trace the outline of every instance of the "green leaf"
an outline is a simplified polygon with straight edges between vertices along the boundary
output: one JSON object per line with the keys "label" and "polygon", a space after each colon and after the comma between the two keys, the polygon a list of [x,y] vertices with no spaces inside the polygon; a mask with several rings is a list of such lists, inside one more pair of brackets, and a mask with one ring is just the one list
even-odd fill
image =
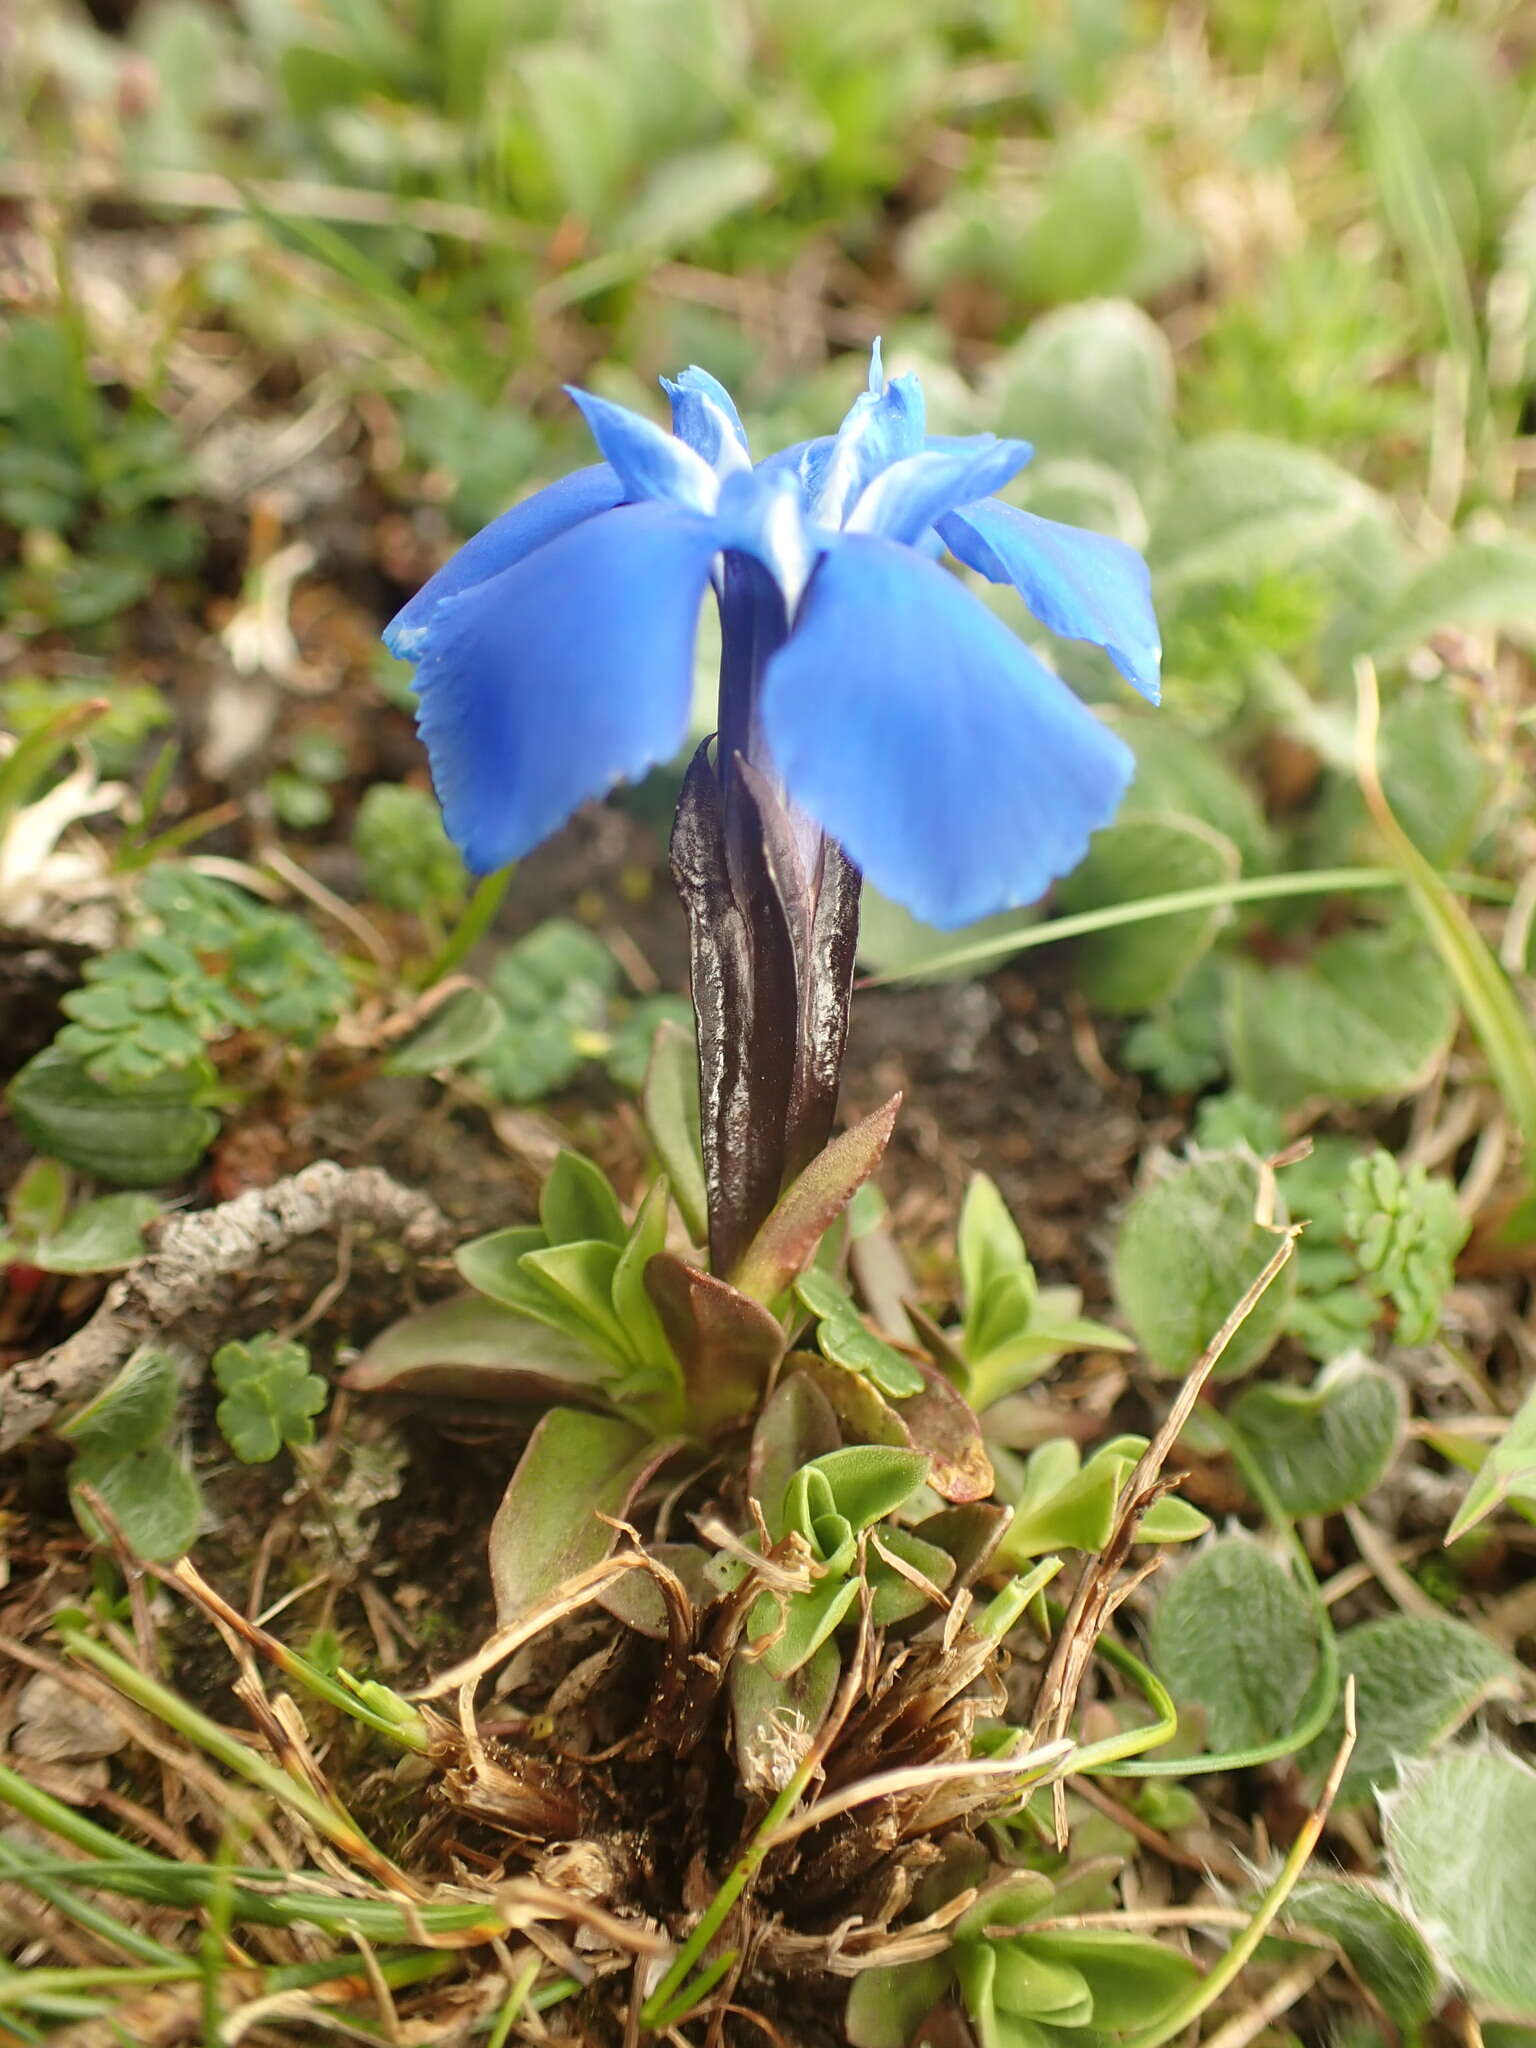
{"label": "green leaf", "polygon": [[1431,1952],[1417,1929],[1384,1896],[1361,1882],[1319,1882],[1300,1884],[1285,1903],[1285,1921],[1321,1931],[1336,1941],[1365,1987],[1400,2034],[1410,2041],[1433,2016],[1440,2002],[1438,1975]]}
{"label": "green leaf", "polygon": [[824,1357],[869,1380],[884,1393],[896,1399],[922,1392],[926,1381],[916,1363],[868,1328],[848,1294],[829,1273],[814,1269],[798,1278],[794,1291],[804,1306],[818,1319],[817,1340]]}
{"label": "green leaf", "polygon": [[139,1556],[158,1561],[182,1556],[196,1540],[201,1524],[201,1499],[195,1478],[180,1454],[164,1443],[152,1443],[126,1452],[105,1448],[89,1450],[73,1461],[69,1474],[72,1502],[79,1525],[94,1542],[106,1542],[106,1535],[79,1496],[79,1488],[87,1484],[100,1495],[131,1549]]}
{"label": "green leaf", "polygon": [[[1083,912],[1188,888],[1213,887],[1237,878],[1242,858],[1231,841],[1200,820],[1172,816],[1130,815],[1094,834],[1087,857],[1057,891],[1060,908],[1067,913]],[[1220,906],[1162,916],[1078,940],[1075,958],[1084,993],[1096,1008],[1119,1016],[1149,1009],[1174,993],[1211,945],[1230,912]]]}
{"label": "green leaf", "polygon": [[625,1363],[638,1363],[627,1333],[613,1309],[613,1287],[620,1256],[619,1248],[610,1241],[587,1240],[564,1243],[524,1252],[520,1262],[523,1271],[578,1320],[578,1326]]}
{"label": "green leaf", "polygon": [[432,1012],[426,1023],[401,1044],[385,1064],[384,1071],[393,1074],[428,1074],[455,1068],[485,1051],[504,1029],[504,1013],[493,997],[478,987],[462,988]]}
{"label": "green leaf", "polygon": [[46,1271],[62,1274],[106,1272],[128,1266],[144,1254],[143,1229],[159,1213],[160,1205],[152,1195],[124,1193],[96,1199],[81,1206],[53,1233],[38,1243],[31,1253],[32,1262]]}
{"label": "green leaf", "polygon": [[785,1678],[769,1672],[765,1660],[736,1656],[730,1662],[730,1692],[735,1752],[742,1787],[750,1797],[769,1799],[781,1792],[813,1743],[833,1702],[843,1670],[835,1644],[826,1640],[818,1650]]}
{"label": "green leaf", "polygon": [[436,1303],[385,1328],[347,1371],[341,1384],[356,1391],[547,1403],[552,1399],[598,1399],[612,1375],[612,1363],[589,1344],[545,1322],[475,1293]]}
{"label": "green leaf", "polygon": [[668,1218],[669,1188],[665,1176],[659,1177],[648,1189],[615,1267],[612,1289],[613,1310],[633,1353],[648,1367],[654,1368],[681,1385],[681,1373],[645,1282],[645,1273],[651,1259],[664,1249]]}
{"label": "green leaf", "polygon": [[215,1410],[218,1427],[238,1459],[249,1464],[269,1462],[285,1446],[307,1446],[315,1440],[314,1416],[324,1407],[328,1388],[323,1378],[309,1371],[310,1355],[305,1346],[264,1331],[248,1341],[227,1343],[214,1354],[211,1371],[225,1397]]}
{"label": "green leaf", "polygon": [[1124,1460],[1096,1457],[1083,1467],[1076,1445],[1064,1437],[1040,1445],[1028,1458],[1014,1516],[999,1544],[998,1563],[1014,1566],[1057,1549],[1075,1549],[1092,1555],[1103,1549],[1112,1531],[1121,1484],[1129,1467]]}
{"label": "green leaf", "polygon": [[641,1096],[642,1115],[692,1242],[702,1245],[707,1235],[707,1193],[702,1157],[697,1056],[693,1035],[677,1025],[664,1022],[655,1035]]}
{"label": "green leaf", "polygon": [[1445,1536],[1447,1544],[1458,1540],[1496,1508],[1509,1500],[1536,1502],[1536,1386],[1533,1386],[1498,1442],[1487,1453]]}
{"label": "green leaf", "polygon": [[617,1540],[615,1528],[598,1517],[623,1518],[638,1490],[675,1446],[649,1442],[642,1432],[615,1418],[556,1408],[542,1419],[530,1438],[493,1521],[490,1538],[490,1566],[499,1626],[506,1628],[554,1593],[566,1580],[606,1558]]}
{"label": "green leaf", "polygon": [[1386,931],[1345,933],[1320,944],[1306,967],[1266,969],[1242,959],[1229,964],[1227,988],[1227,1030],[1237,1086],[1250,1095],[1286,1109],[1324,1096],[1347,1102],[1411,1093],[1445,1050],[1458,1021],[1454,992],[1434,953],[1412,926],[1400,926]]}
{"label": "green leaf", "polygon": [[991,368],[987,384],[994,401],[991,422],[999,434],[1026,439],[1035,446],[1037,461],[1080,456],[1141,479],[1161,461],[1170,437],[1175,388],[1173,354],[1161,329],[1141,308],[1126,300],[1102,299],[1064,306],[1039,318]]}
{"label": "green leaf", "polygon": [[184,1070],[151,1072],[129,1094],[103,1087],[88,1075],[83,1062],[50,1046],[25,1064],[11,1082],[5,1097],[21,1133],[37,1150],[106,1181],[130,1187],[156,1187],[179,1179],[194,1168],[218,1131],[218,1117],[203,1105],[216,1082],[212,1068],[202,1059]]}
{"label": "green leaf", "polygon": [[1411,1769],[1401,1790],[1383,1801],[1384,1836],[1389,1866],[1396,1886],[1445,1970],[1459,1982],[1474,2007],[1506,2020],[1536,2021],[1536,1823],[1536,1773],[1506,1750],[1463,1748]]}
{"label": "green leaf", "polygon": [[169,1352],[146,1345],[135,1352],[103,1390],[55,1429],[83,1454],[118,1456],[147,1447],[162,1438],[171,1425],[180,1393],[180,1371]]}
{"label": "green leaf", "polygon": [[1487,540],[1458,536],[1447,549],[1390,594],[1370,618],[1365,649],[1381,661],[1401,656],[1446,627],[1516,631],[1524,638],[1536,633],[1536,546],[1520,535]]}
{"label": "green leaf", "polygon": [[1177,1700],[1204,1709],[1209,1749],[1221,1753],[1258,1747],[1287,1736],[1295,1727],[1318,1664],[1319,1645],[1313,1609],[1289,1572],[1250,1536],[1241,1533],[1218,1537],[1188,1559],[1171,1579],[1153,1615],[1151,1638],[1154,1666]]}
{"label": "green leaf", "polygon": [[[876,1551],[868,1560],[866,1575],[872,1592],[871,1617],[874,1626],[884,1628],[926,1611],[933,1618],[938,1605],[927,1593]],[[942,1592],[955,1576],[955,1561],[946,1551],[899,1527],[888,1526],[880,1532],[879,1542],[886,1550]]]}
{"label": "green leaf", "polygon": [[838,1627],[854,1608],[860,1595],[860,1579],[831,1569],[807,1592],[790,1594],[785,1602],[781,1629],[779,1600],[766,1593],[754,1606],[748,1623],[747,1636],[755,1647],[776,1636],[761,1649],[761,1660],[770,1676],[780,1680],[790,1679],[828,1646]]}
{"label": "green leaf", "polygon": [[1447,1180],[1430,1178],[1422,1164],[1403,1167],[1390,1153],[1380,1150],[1352,1163],[1341,1194],[1341,1217],[1346,1233],[1356,1241],[1358,1262],[1376,1292],[1389,1296],[1398,1310],[1398,1339],[1405,1344],[1426,1344],[1439,1328],[1443,1302],[1454,1281],[1455,1256],[1469,1236],[1470,1221],[1462,1215],[1454,1186]]}
{"label": "green leaf", "polygon": [[681,998],[659,993],[636,1001],[612,1030],[602,1060],[612,1080],[638,1095],[644,1085],[657,1033],[665,1027],[681,1031],[691,1047],[693,1038],[691,1006]]}
{"label": "green leaf", "polygon": [[500,1099],[518,1103],[533,1102],[568,1083],[591,1052],[606,1043],[607,1006],[618,979],[618,966],[608,948],[590,932],[568,920],[550,919],[498,956],[487,979],[506,1016],[506,1029],[472,1064],[472,1071]]}
{"label": "green leaf", "polygon": [[593,1162],[575,1151],[562,1150],[555,1160],[540,1194],[540,1221],[550,1247],[561,1247],[577,1241],[599,1240],[622,1250],[629,1236],[617,1198],[605,1175]]}
{"label": "green leaf", "polygon": [[804,1370],[786,1370],[764,1404],[753,1426],[747,1473],[748,1492],[763,1511],[771,1537],[776,1541],[785,1533],[781,1507],[791,1480],[800,1468],[841,1443],[836,1418],[826,1397]]}
{"label": "green leaf", "polygon": [[1493,762],[1470,734],[1466,705],[1440,683],[1409,686],[1383,711],[1379,762],[1385,791],[1410,840],[1438,867],[1458,863],[1488,828],[1494,780]]}
{"label": "green leaf", "polygon": [[1337,1360],[1318,1375],[1310,1389],[1267,1382],[1246,1389],[1231,1407],[1231,1420],[1242,1432],[1255,1460],[1287,1513],[1297,1516],[1327,1514],[1364,1497],[1382,1480],[1401,1442],[1406,1406],[1399,1380],[1358,1353]]}
{"label": "green leaf", "polygon": [[[970,978],[974,971],[968,962],[930,970],[929,962],[943,962],[956,951],[955,933],[922,923],[903,907],[885,897],[866,881],[861,896],[858,961],[865,970],[887,978],[917,981],[932,979],[941,981]],[[996,947],[989,958],[1004,959],[1014,949],[1008,941],[1041,922],[1035,909],[1007,910],[967,926],[966,939]]]}
{"label": "green leaf", "polygon": [[669,1342],[684,1372],[690,1430],[705,1436],[743,1421],[756,1408],[785,1349],[785,1334],[776,1319],[756,1300],[664,1251],[648,1261],[645,1279]]}
{"label": "green leaf", "polygon": [[799,1174],[767,1217],[744,1254],[732,1280],[740,1291],[767,1304],[784,1291],[809,1264],[826,1232],[841,1215],[858,1190],[874,1172],[887,1145],[902,1098],[897,1095],[832,1141]]}
{"label": "green leaf", "polygon": [[615,233],[615,248],[631,256],[639,268],[656,253],[673,251],[700,237],[736,212],[755,206],[767,198],[775,184],[775,171],[766,157],[746,143],[732,141],[702,150],[675,155],[659,164],[641,190]]}
{"label": "green leaf", "polygon": [[845,2012],[844,2027],[850,2048],[908,2048],[922,2023],[947,1990],[953,1969],[947,1954],[915,1962],[861,1971],[854,1979]]}
{"label": "green leaf", "polygon": [[1376,558],[1384,535],[1396,535],[1391,513],[1383,498],[1319,451],[1245,433],[1230,433],[1192,442],[1174,457],[1154,520],[1147,553],[1160,599],[1199,584],[1250,584],[1265,576],[1304,567],[1345,579],[1365,548]]}
{"label": "green leaf", "polygon": [[[1397,1615],[1362,1623],[1339,1636],[1340,1672],[1355,1677],[1357,1740],[1337,1795],[1342,1806],[1361,1804],[1396,1784],[1399,1767],[1431,1752],[1491,1697],[1514,1697],[1520,1689],[1519,1665],[1478,1631],[1449,1617]],[[1343,1737],[1342,1708],[1329,1727],[1298,1759],[1314,1782],[1321,1782]]]}
{"label": "green leaf", "polygon": [[1084,1975],[1070,1964],[1041,1952],[1035,1939],[1027,1934],[990,1942],[995,1958],[992,1988],[998,2030],[1003,2033],[1011,2020],[1038,2021],[1051,2026],[1074,2029],[1086,2026],[1094,2016],[1093,1994]]}
{"label": "green leaf", "polygon": [[972,1175],[963,1200],[957,1232],[957,1249],[965,1311],[963,1348],[971,1364],[1027,1329],[1037,1294],[1035,1277],[1022,1237],[995,1184],[985,1173]]}
{"label": "green leaf", "polygon": [[[816,1473],[829,1489],[835,1509],[857,1533],[892,1514],[918,1490],[927,1475],[928,1459],[917,1451],[879,1445],[857,1445],[838,1449],[815,1459],[796,1478]],[[786,1521],[795,1519],[786,1503]]]}
{"label": "green leaf", "polygon": [[1114,2031],[1154,2024],[1200,1980],[1199,1966],[1183,1951],[1133,1933],[1110,1929],[1035,1931],[1025,1928],[1015,1939],[1038,1959],[1075,1970],[1086,1981],[1091,1997],[1091,2026],[1096,2030]]}
{"label": "green leaf", "polygon": [[[1275,1233],[1254,1220],[1263,1189],[1261,1166],[1250,1156],[1235,1152],[1205,1155],[1175,1166],[1135,1195],[1122,1226],[1112,1261],[1115,1296],[1155,1369],[1180,1376],[1194,1364],[1275,1251]],[[1231,1341],[1216,1373],[1229,1378],[1249,1369],[1267,1353],[1281,1332],[1295,1280],[1288,1267],[1269,1289]]]}
{"label": "green leaf", "polygon": [[68,1170],[57,1160],[39,1158],[29,1162],[15,1182],[6,1205],[6,1214],[11,1231],[25,1243],[50,1237],[62,1226],[68,1209],[70,1188]]}

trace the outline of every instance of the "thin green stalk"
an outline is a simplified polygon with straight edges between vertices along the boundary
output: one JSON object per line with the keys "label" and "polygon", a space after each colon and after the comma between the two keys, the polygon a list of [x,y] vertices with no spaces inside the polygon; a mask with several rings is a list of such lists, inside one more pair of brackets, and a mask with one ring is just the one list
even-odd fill
{"label": "thin green stalk", "polygon": [[198,1962],[185,1958],[172,1958],[169,1962],[136,1966],[108,1965],[73,1968],[29,1968],[0,1976],[0,2009],[27,2005],[36,1999],[101,1989],[124,1990],[194,1980],[201,1974]]}
{"label": "thin green stalk", "polygon": [[1162,2048],[1198,2020],[1239,1976],[1260,1945],[1301,1876],[1321,1834],[1355,1742],[1353,1679],[1345,1692],[1345,1733],[1318,1803],[1299,1832],[1275,1882],[1236,1941],[1202,1979],[1153,2026],[1122,2039],[1121,2048]]}
{"label": "thin green stalk", "polygon": [[1357,774],[1367,806],[1426,929],[1457,989],[1511,1118],[1525,1140],[1529,1164],[1536,1165],[1536,1040],[1516,990],[1453,891],[1465,892],[1458,879],[1441,876],[1403,830],[1389,804],[1377,770],[1379,703],[1374,668],[1363,659],[1357,666],[1358,757]]}
{"label": "thin green stalk", "polygon": [[1106,1765],[1102,1775],[1194,1777],[1251,1768],[1293,1755],[1315,1740],[1327,1728],[1337,1700],[1340,1680],[1337,1640],[1308,1557],[1293,1524],[1239,1433],[1216,1410],[1204,1410],[1201,1419],[1207,1427],[1219,1432],[1247,1487],[1271,1525],[1285,1543],[1313,1612],[1318,1634],[1318,1668],[1309,1692],[1310,1700],[1296,1728],[1271,1742],[1249,1748],[1190,1758],[1156,1759]]}
{"label": "thin green stalk", "polygon": [[[398,1903],[380,1894],[358,1897],[336,1892],[333,1880],[319,1872],[288,1872],[271,1869],[245,1869],[233,1892],[236,1920],[278,1927],[308,1926],[333,1935],[359,1933],[372,1940],[404,1943],[413,1940],[456,1949],[494,1940],[506,1932],[505,1916],[490,1901],[435,1904]],[[179,1864],[163,1858],[142,1863],[123,1860],[80,1862],[60,1857],[40,1867],[44,1875],[189,1912],[207,1907],[216,1896],[216,1876],[206,1865]]]}
{"label": "thin green stalk", "polygon": [[[1404,888],[1411,885],[1399,868],[1352,867],[1254,877],[1180,890],[1058,918],[1015,932],[988,937],[927,958],[909,974],[897,971],[862,977],[859,986],[870,987],[985,965],[1048,944],[1189,911],[1317,894],[1360,893]],[[1505,884],[1474,875],[1440,876],[1432,869],[1439,884],[1460,894],[1500,902],[1510,901],[1513,891]]]}
{"label": "thin green stalk", "polygon": [[483,877],[475,889],[458,921],[425,971],[422,981],[424,987],[434,986],[456,970],[491,926],[505,896],[513,870],[509,865]]}
{"label": "thin green stalk", "polygon": [[[694,1966],[720,1928],[765,1857],[774,1836],[801,1799],[820,1760],[813,1748],[785,1785],[667,1971],[641,2009],[641,2025],[655,2031],[665,2023],[664,2016],[674,2007],[685,2011],[703,1994],[696,1985],[689,1985],[686,2003],[679,2004],[678,1995]],[[697,1981],[717,1981],[723,1970],[711,1963]]]}
{"label": "thin green stalk", "polygon": [[54,1624],[67,1652],[98,1669],[117,1689],[243,1779],[301,1816],[326,1839],[347,1854],[365,1862],[375,1874],[398,1881],[403,1890],[412,1890],[407,1881],[369,1840],[338,1801],[323,1798],[191,1706],[176,1693],[85,1633],[75,1622],[61,1616]]}
{"label": "thin green stalk", "polygon": [[[1144,1755],[1146,1751],[1164,1745],[1176,1736],[1178,1729],[1177,1709],[1170,1695],[1151,1669],[1107,1635],[1101,1636],[1095,1649],[1105,1662],[1131,1680],[1153,1708],[1158,1718],[1154,1722],[1130,1729],[1078,1749],[1070,1759],[1066,1776],[1082,1773],[1108,1773],[1113,1766]],[[1137,1772],[1150,1768],[1145,1764],[1137,1764]]]}
{"label": "thin green stalk", "polygon": [[[68,1842],[84,1854],[109,1864],[130,1865],[140,1869],[154,1870],[165,1864],[165,1859],[132,1844],[92,1822],[0,1762],[0,1802],[42,1830]],[[77,1866],[64,1863],[56,1874],[71,1876]]]}
{"label": "thin green stalk", "polygon": [[181,1961],[174,1950],[114,1915],[96,1901],[79,1897],[68,1883],[40,1875],[35,1867],[41,1860],[35,1851],[18,1842],[0,1840],[0,1875],[35,1894],[56,1913],[146,1966],[162,1966]]}

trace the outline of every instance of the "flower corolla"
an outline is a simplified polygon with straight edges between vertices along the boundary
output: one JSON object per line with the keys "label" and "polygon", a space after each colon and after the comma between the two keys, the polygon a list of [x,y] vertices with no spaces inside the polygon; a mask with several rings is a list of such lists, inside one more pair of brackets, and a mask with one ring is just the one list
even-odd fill
{"label": "flower corolla", "polygon": [[885,378],[877,343],[868,382],[836,433],[754,462],[734,402],[710,374],[694,367],[667,383],[672,432],[603,398],[572,390],[604,459],[539,491],[476,534],[401,610],[384,634],[391,651],[415,664],[419,717],[447,827],[473,869],[484,873],[530,850],[584,802],[678,754],[687,733],[700,602],[713,587],[722,611],[719,773],[739,756],[781,793],[795,815],[836,840],[875,886],[928,922],[947,928],[1035,899],[1081,859],[1091,833],[1112,818],[1133,770],[1131,751],[939,558],[942,554],[1017,592],[1051,632],[1101,646],[1131,685],[1156,702],[1160,652],[1145,563],[1124,542],[1018,509],[994,496],[1031,457],[1028,443],[994,436],[929,437],[917,377]]}

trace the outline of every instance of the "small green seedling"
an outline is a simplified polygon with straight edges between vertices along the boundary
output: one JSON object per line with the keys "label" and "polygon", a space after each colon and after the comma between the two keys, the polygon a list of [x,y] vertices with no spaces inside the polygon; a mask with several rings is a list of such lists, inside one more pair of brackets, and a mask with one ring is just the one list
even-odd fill
{"label": "small green seedling", "polygon": [[246,1464],[270,1462],[284,1448],[306,1448],[315,1441],[314,1418],[326,1404],[326,1381],[311,1371],[308,1347],[267,1331],[244,1341],[225,1344],[214,1355],[211,1369],[223,1396],[216,1410],[217,1425],[236,1457]]}

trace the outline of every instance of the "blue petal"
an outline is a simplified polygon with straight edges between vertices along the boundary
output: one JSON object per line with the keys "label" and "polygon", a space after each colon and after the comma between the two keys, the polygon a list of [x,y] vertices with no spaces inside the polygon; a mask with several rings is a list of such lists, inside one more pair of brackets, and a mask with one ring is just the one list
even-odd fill
{"label": "blue petal", "polygon": [[729,392],[708,372],[691,365],[674,380],[661,379],[671,407],[673,433],[704,458],[717,472],[741,467],[740,457],[751,458],[747,434]]}
{"label": "blue petal", "polygon": [[637,413],[591,393],[567,385],[567,392],[579,407],[600,450],[622,480],[625,496],[629,501],[660,500],[693,512],[712,512],[719,487],[714,469],[688,444]]}
{"label": "blue petal", "polygon": [[753,556],[773,576],[791,617],[828,537],[807,525],[801,492],[793,473],[761,467],[730,475],[723,481],[714,528],[717,548]]}
{"label": "blue petal", "polygon": [[997,490],[1028,462],[1033,451],[1027,442],[986,437],[979,443],[947,452],[930,449],[895,461],[869,482],[845,523],[844,531],[873,533],[909,545],[918,545],[935,522],[947,513]]}
{"label": "blue petal", "polygon": [[1127,680],[1154,704],[1159,700],[1161,647],[1146,564],[1135,550],[1116,539],[987,500],[953,512],[939,522],[939,531],[953,555],[994,582],[1013,582],[1036,617],[1052,631],[1103,647]]}
{"label": "blue petal", "polygon": [[710,523],[669,506],[619,506],[575,528],[508,570],[435,608],[419,654],[420,724],[447,829],[474,872],[487,872],[524,853],[556,829],[582,802],[676,754],[685,735],[690,704],[696,624],[716,542]]}
{"label": "blue petal", "polygon": [[392,653],[402,659],[412,659],[438,603],[502,572],[570,528],[623,502],[624,489],[611,465],[600,463],[572,473],[500,515],[459,549],[394,617],[381,636]]}
{"label": "blue petal", "polygon": [[813,509],[816,517],[828,526],[841,527],[868,483],[892,462],[922,452],[925,432],[925,403],[918,378],[909,372],[892,380],[881,389],[861,393],[843,420],[827,462]]}
{"label": "blue petal", "polygon": [[1131,752],[949,572],[892,542],[863,535],[845,538],[825,555],[809,586],[793,634],[767,665],[761,708],[765,738],[789,792],[885,893],[930,923],[947,928],[1035,899],[1081,859],[1091,833],[1111,819],[1132,772]]}

